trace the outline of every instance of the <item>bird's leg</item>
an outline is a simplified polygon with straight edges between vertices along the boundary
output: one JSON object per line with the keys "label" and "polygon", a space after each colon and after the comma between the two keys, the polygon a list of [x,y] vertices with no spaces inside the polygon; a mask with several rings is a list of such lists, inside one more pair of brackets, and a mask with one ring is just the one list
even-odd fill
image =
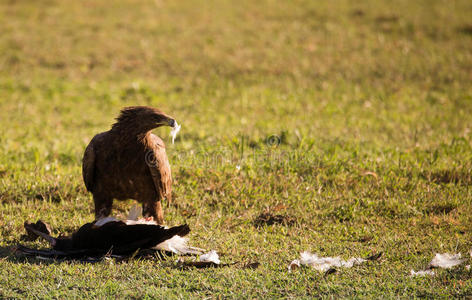
{"label": "bird's leg", "polygon": [[155,213],[156,211],[157,218],[156,220],[159,225],[163,225],[164,224],[163,213],[162,205],[160,200],[156,202],[156,208]]}
{"label": "bird's leg", "polygon": [[148,217],[153,217],[157,224],[162,225],[164,224],[163,213],[161,202],[160,200],[156,200],[154,201],[147,201],[143,202],[143,215],[145,218]]}
{"label": "bird's leg", "polygon": [[109,216],[111,214],[113,198],[108,198],[96,196],[94,195],[95,212],[95,216],[96,220],[100,219],[101,218]]}
{"label": "bird's leg", "polygon": [[172,203],[172,197],[170,192],[165,198],[167,205],[166,203],[166,207],[170,207]]}

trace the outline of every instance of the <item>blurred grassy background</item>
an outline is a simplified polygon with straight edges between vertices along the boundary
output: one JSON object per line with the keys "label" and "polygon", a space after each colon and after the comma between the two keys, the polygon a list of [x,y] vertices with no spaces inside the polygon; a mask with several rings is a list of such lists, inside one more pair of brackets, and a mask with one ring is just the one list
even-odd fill
{"label": "blurred grassy background", "polygon": [[[440,272],[435,278],[408,279],[409,269],[425,266],[436,252],[467,252],[471,246],[472,155],[470,133],[472,106],[472,2],[464,0],[450,1],[201,1],[122,0],[115,4],[105,1],[11,1],[0,2],[0,204],[1,253],[0,264],[0,296],[7,297],[145,297],[241,297],[367,296],[371,297],[462,296],[471,294],[470,271],[460,269]],[[220,250],[223,261],[260,261],[263,265],[257,270],[228,269],[199,271],[173,269],[171,261],[84,265],[75,263],[46,264],[13,258],[9,247],[18,243],[24,221],[41,219],[51,224],[55,234],[69,233],[94,217],[91,196],[85,192],[81,176],[81,158],[85,147],[94,134],[109,129],[121,107],[131,105],[149,105],[161,108],[183,125],[175,145],[171,145],[167,128],[155,131],[166,140],[175,180],[175,204],[164,211],[167,224],[189,223],[193,230],[192,239],[197,246]],[[306,269],[288,275],[286,266],[304,250],[347,257],[384,251],[383,263],[341,271],[325,280],[317,271]],[[255,227],[254,220],[263,212],[286,215],[294,223]],[[124,216],[134,201],[116,202],[115,214]],[[276,136],[280,144],[274,148],[266,145],[269,136]]]}

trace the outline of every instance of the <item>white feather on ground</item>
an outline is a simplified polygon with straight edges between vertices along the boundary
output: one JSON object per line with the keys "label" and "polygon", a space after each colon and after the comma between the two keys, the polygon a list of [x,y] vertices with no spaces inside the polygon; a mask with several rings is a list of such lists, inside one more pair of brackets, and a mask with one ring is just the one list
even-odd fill
{"label": "white feather on ground", "polygon": [[212,262],[216,264],[220,264],[220,261],[219,256],[215,250],[211,250],[211,251],[207,253],[200,256],[200,262]]}
{"label": "white feather on ground", "polygon": [[292,261],[289,267],[289,270],[293,270],[295,268],[301,266],[299,265],[304,265],[312,267],[320,271],[324,272],[328,270],[333,267],[339,267],[350,268],[356,265],[360,265],[368,260],[361,258],[351,258],[347,260],[344,260],[339,257],[320,257],[316,254],[313,254],[306,251],[301,253],[300,260],[296,260]]}
{"label": "white feather on ground", "polygon": [[461,253],[456,254],[452,254],[446,253],[442,254],[436,253],[435,257],[433,258],[428,267],[424,270],[417,271],[411,270],[410,272],[410,276],[416,276],[435,275],[435,272],[431,269],[436,268],[442,268],[449,269],[459,265],[467,260],[461,258]]}
{"label": "white feather on ground", "polygon": [[439,254],[438,252],[430,263],[431,268],[432,267],[443,268],[451,268],[461,264],[465,261],[465,259],[461,259],[461,255],[460,253],[456,254],[448,254],[450,253]]}
{"label": "white feather on ground", "polygon": [[415,272],[417,271],[411,270],[410,273],[410,277],[419,276],[434,276],[435,274],[435,273],[432,269],[428,269],[426,270],[422,270]]}

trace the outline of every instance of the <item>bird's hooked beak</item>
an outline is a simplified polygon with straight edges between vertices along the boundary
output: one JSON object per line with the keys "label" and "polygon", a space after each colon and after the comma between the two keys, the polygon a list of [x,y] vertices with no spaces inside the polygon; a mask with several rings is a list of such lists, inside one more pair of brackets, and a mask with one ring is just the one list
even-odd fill
{"label": "bird's hooked beak", "polygon": [[170,118],[167,123],[170,127],[174,128],[175,127],[177,123],[174,119]]}
{"label": "bird's hooked beak", "polygon": [[164,115],[163,117],[162,115],[160,120],[156,122],[156,126],[168,126],[172,127],[172,128],[176,126],[177,122],[171,117],[166,116]]}

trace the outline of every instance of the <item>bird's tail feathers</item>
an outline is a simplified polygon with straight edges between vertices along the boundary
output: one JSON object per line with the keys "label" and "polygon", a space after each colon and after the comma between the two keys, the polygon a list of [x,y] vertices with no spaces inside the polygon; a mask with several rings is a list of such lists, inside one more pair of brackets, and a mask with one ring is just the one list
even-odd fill
{"label": "bird's tail feathers", "polygon": [[167,230],[167,234],[171,237],[172,237],[176,235],[183,237],[187,235],[190,231],[190,227],[186,224],[183,225],[177,226],[175,226],[168,229]]}

